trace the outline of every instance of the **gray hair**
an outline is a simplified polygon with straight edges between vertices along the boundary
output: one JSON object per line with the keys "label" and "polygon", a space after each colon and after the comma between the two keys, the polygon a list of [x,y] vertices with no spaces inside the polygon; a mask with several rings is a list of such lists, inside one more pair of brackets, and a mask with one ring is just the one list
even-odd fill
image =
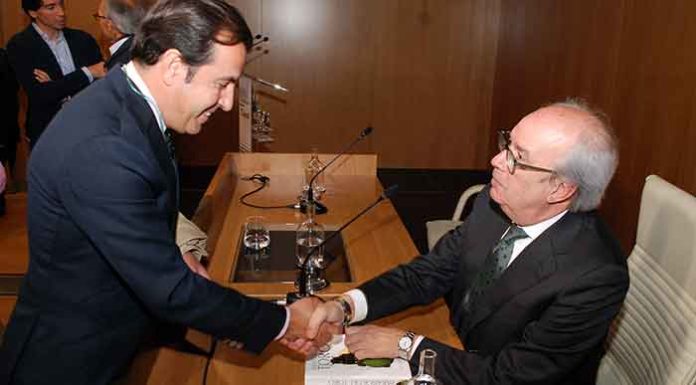
{"label": "gray hair", "polygon": [[618,165],[618,150],[617,139],[606,115],[590,106],[582,99],[568,99],[564,101],[552,104],[549,106],[572,108],[587,113],[588,117],[587,129],[582,130],[576,143],[567,155],[556,168],[558,174],[576,184],[578,189],[576,195],[571,203],[569,210],[573,212],[594,210],[598,207]]}
{"label": "gray hair", "polygon": [[134,34],[145,15],[147,10],[147,3],[143,0],[106,0],[106,15],[123,34],[130,35]]}

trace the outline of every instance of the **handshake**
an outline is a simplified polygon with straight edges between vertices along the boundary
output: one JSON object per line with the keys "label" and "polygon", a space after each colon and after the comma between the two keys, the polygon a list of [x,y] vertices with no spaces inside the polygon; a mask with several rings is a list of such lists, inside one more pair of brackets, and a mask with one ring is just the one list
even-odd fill
{"label": "handshake", "polygon": [[[292,350],[309,357],[316,355],[320,348],[325,345],[332,339],[333,335],[346,333],[345,343],[349,350],[354,354],[357,359],[374,358],[394,358],[399,356],[398,341],[404,335],[405,331],[398,329],[371,325],[344,329],[344,325],[350,320],[350,313],[347,318],[343,304],[337,300],[324,301],[317,297],[308,297],[295,302],[288,307],[291,314],[287,331],[280,340],[281,344]],[[355,307],[349,297],[343,297],[351,313]]]}

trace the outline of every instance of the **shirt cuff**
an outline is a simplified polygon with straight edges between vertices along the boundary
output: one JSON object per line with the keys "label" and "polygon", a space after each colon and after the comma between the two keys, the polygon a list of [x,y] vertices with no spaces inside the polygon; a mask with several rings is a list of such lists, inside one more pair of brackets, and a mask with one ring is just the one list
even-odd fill
{"label": "shirt cuff", "polygon": [[415,339],[412,347],[409,352],[409,356],[408,358],[410,361],[413,357],[413,356],[417,350],[419,345],[423,340],[425,337],[422,335],[417,335]]}
{"label": "shirt cuff", "polygon": [[361,290],[357,289],[351,289],[344,294],[351,298],[354,307],[353,312],[353,318],[351,321],[351,323],[359,322],[367,318],[368,309],[367,300],[365,294]]}
{"label": "shirt cuff", "polygon": [[276,341],[280,339],[284,336],[288,329],[291,315],[290,309],[287,307],[285,307],[286,315],[285,323],[284,323],[283,327],[279,333],[274,339],[274,341]]}
{"label": "shirt cuff", "polygon": [[87,67],[81,67],[82,71],[84,72],[88,79],[89,83],[92,83],[94,80],[94,78],[91,73],[88,69]]}

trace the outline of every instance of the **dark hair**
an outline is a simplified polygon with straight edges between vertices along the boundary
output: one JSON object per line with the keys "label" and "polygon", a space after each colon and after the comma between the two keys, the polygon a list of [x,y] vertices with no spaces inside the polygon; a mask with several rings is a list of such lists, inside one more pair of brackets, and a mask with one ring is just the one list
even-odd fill
{"label": "dark hair", "polygon": [[[253,38],[249,28],[239,11],[224,0],[163,0],[154,5],[143,20],[135,36],[132,52],[133,59],[147,65],[154,65],[163,53],[170,49],[176,49],[180,52],[185,63],[195,68],[210,62],[214,43],[232,46],[242,42],[248,51],[251,47]],[[222,32],[226,32],[230,35],[221,36]]]}
{"label": "dark hair", "polygon": [[29,15],[29,11],[37,11],[42,5],[43,0],[22,0],[22,7],[24,11],[27,15]]}

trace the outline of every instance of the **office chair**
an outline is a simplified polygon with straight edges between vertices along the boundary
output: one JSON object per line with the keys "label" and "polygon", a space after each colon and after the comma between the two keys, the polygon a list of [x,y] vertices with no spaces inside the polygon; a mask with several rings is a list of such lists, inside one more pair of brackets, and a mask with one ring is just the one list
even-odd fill
{"label": "office chair", "polygon": [[641,200],[636,243],[628,259],[630,278],[630,287],[623,307],[611,329],[607,345],[608,350],[601,364],[596,384],[601,385],[696,385],[696,198],[655,175],[650,175],[646,180]]}
{"label": "office chair", "polygon": [[485,186],[484,184],[479,184],[468,187],[461,195],[451,219],[447,220],[435,220],[426,222],[428,249],[431,250],[440,238],[445,234],[458,226],[462,223],[461,219],[462,213],[468,200],[480,192]]}

